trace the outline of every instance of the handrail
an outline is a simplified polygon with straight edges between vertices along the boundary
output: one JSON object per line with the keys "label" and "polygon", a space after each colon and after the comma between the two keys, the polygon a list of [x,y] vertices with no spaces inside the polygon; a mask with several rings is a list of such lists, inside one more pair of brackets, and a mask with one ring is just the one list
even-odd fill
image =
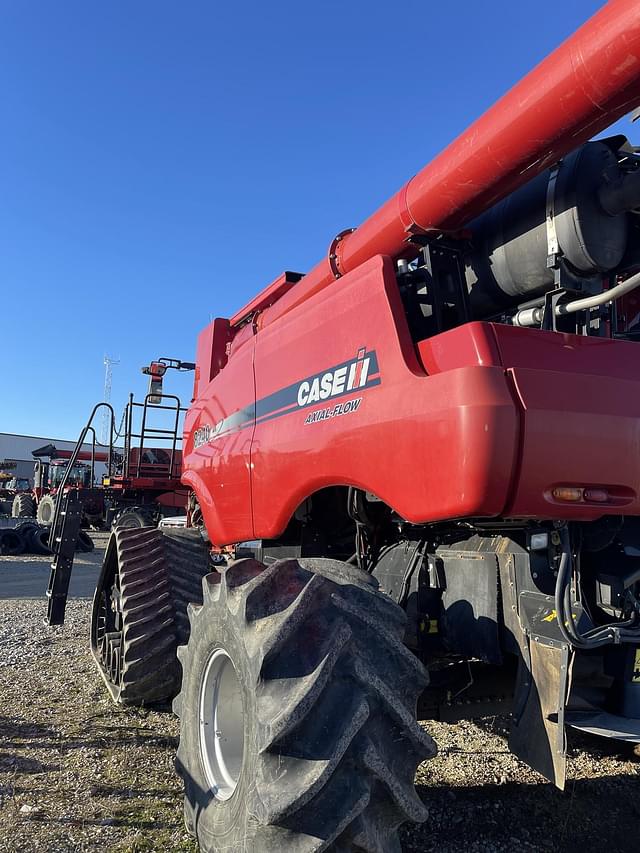
{"label": "handrail", "polygon": [[[62,479],[58,487],[58,493],[63,494],[72,469],[76,462],[89,431],[93,430],[94,435],[93,439],[95,443],[95,431],[92,426],[93,421],[97,412],[104,406],[109,410],[111,423],[108,464],[108,476],[111,475],[113,456],[113,440],[115,425],[115,417],[113,408],[110,403],[102,402],[95,405],[85,426],[82,430],[79,438],[65,469]],[[55,542],[55,538],[62,504],[62,500],[55,500],[55,510],[51,528],[50,541]]]}

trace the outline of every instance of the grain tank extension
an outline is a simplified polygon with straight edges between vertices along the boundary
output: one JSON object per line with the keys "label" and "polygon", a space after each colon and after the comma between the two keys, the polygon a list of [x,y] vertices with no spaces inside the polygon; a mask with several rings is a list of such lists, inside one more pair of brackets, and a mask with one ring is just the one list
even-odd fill
{"label": "grain tank extension", "polygon": [[[232,317],[215,319],[198,340],[193,402],[185,418],[182,481],[189,489],[189,542],[161,546],[155,531],[116,533],[111,547],[125,575],[139,570],[143,545],[153,554],[155,578],[163,559],[201,567],[203,591],[179,625],[182,682],[174,706],[182,720],[178,768],[185,782],[185,820],[204,851],[398,851],[398,825],[427,814],[412,786],[416,765],[435,752],[415,713],[447,719],[511,711],[510,749],[562,789],[565,783],[567,738],[574,729],[640,744],[640,153],[623,135],[593,139],[640,104],[640,0],[610,1],[358,228],[342,230],[330,243],[325,258],[307,274],[285,272]],[[244,554],[220,574],[194,559],[210,542]],[[163,673],[148,689],[179,684],[166,675],[166,659],[152,659]],[[146,684],[139,680],[136,695],[143,702]]]}

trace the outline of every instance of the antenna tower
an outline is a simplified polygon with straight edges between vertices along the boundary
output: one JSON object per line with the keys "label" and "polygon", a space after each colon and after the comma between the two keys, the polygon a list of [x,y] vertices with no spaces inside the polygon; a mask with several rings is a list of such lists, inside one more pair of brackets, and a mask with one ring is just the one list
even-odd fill
{"label": "antenna tower", "polygon": [[[112,366],[120,363],[120,360],[112,358],[105,353],[104,359],[105,371],[105,375],[103,399],[104,402],[110,403],[111,399],[112,375]],[[110,419],[108,409],[104,407],[102,417],[101,441],[103,445],[109,444],[109,438]]]}

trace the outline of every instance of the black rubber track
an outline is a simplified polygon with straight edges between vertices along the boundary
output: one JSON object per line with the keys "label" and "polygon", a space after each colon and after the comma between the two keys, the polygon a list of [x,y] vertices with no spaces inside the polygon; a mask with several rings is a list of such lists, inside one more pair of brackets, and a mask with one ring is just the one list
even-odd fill
{"label": "black rubber track", "polygon": [[[417,764],[436,753],[434,743],[415,721],[416,701],[428,681],[425,669],[402,644],[405,621],[403,610],[376,589],[370,576],[347,564],[325,559],[282,560],[268,566],[247,558],[234,563],[221,575],[213,573],[204,578],[204,606],[190,608],[191,632],[190,643],[177,649],[184,671],[181,693],[174,702],[174,710],[181,718],[181,734],[176,766],[185,783],[185,821],[204,853],[241,850],[245,853],[355,853],[401,853],[397,830],[404,821],[423,821],[427,813],[413,786]],[[208,660],[216,648],[224,648],[233,662],[242,691],[244,710],[244,758],[236,790],[228,800],[217,800],[205,778],[200,757],[199,732],[201,679]]]}
{"label": "black rubber track", "polygon": [[187,610],[189,604],[202,604],[203,598],[202,578],[211,571],[209,548],[198,529],[162,528],[165,545],[165,559],[168,567],[176,630],[179,645],[187,644],[190,628]]}
{"label": "black rubber track", "polygon": [[113,699],[123,704],[151,704],[171,699],[179,688],[181,674],[176,655],[177,637],[162,533],[156,528],[129,529],[119,528],[111,534],[93,604],[91,636],[92,652]]}
{"label": "black rubber track", "polygon": [[[174,698],[180,686],[181,672],[176,653],[177,643],[187,643],[190,628],[187,610],[189,603],[202,604],[202,578],[209,570],[209,549],[197,530],[145,528],[119,528],[111,534],[94,602],[92,618],[92,652],[114,700],[126,704],[151,704]],[[105,619],[110,623],[105,637]]]}
{"label": "black rubber track", "polygon": [[35,517],[35,502],[33,496],[30,494],[25,493],[23,494],[19,494],[14,497],[12,507],[12,517],[27,517],[31,518]]}

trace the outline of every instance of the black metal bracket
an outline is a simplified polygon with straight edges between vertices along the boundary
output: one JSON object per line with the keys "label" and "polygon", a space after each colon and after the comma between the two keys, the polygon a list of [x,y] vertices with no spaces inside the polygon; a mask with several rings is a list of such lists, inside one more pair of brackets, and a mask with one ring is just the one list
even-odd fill
{"label": "black metal bracket", "polygon": [[433,238],[424,241],[417,267],[405,265],[399,268],[399,283],[413,340],[421,340],[469,321],[470,317],[469,299],[464,272],[463,253],[465,244],[461,241],[448,241]]}
{"label": "black metal bracket", "polygon": [[556,323],[557,319],[555,310],[561,299],[566,294],[566,290],[561,288],[546,292],[544,302],[543,316],[541,326],[541,330],[553,331],[557,331],[557,327]]}

